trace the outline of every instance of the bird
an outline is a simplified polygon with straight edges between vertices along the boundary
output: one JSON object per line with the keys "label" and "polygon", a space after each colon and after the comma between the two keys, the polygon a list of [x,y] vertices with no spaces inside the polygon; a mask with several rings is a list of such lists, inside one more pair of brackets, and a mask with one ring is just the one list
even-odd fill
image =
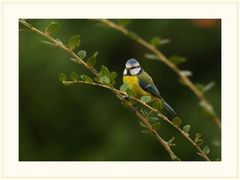
{"label": "bird", "polygon": [[148,73],[144,71],[140,64],[136,59],[132,58],[131,57],[125,64],[125,68],[123,72],[123,83],[127,85],[132,92],[139,96],[150,96],[159,99],[163,101],[163,109],[173,118],[177,116],[176,112],[173,109],[161,96],[159,92],[152,79]]}

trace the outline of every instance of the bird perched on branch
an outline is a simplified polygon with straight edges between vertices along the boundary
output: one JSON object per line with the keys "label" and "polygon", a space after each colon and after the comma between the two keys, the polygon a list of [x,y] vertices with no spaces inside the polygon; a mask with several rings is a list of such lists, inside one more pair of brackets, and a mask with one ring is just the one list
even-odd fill
{"label": "bird perched on branch", "polygon": [[163,101],[163,109],[165,109],[171,117],[172,118],[173,118],[177,115],[171,106],[169,106],[161,96],[151,77],[145,72],[136,59],[132,58],[126,62],[125,67],[123,74],[123,80],[124,84],[127,84],[130,90],[136,94],[140,96],[149,96],[157,98]]}

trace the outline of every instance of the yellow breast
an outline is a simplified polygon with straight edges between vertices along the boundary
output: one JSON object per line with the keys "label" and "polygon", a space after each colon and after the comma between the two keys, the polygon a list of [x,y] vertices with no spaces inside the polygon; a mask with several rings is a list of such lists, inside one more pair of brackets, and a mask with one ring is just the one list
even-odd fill
{"label": "yellow breast", "polygon": [[138,79],[136,76],[123,76],[123,82],[128,85],[131,90],[132,91],[138,95],[143,96],[150,95],[149,93],[145,91],[139,86]]}

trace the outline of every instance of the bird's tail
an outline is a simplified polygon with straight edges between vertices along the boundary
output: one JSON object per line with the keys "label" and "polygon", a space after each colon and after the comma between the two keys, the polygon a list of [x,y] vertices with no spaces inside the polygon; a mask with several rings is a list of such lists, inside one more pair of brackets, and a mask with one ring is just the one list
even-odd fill
{"label": "bird's tail", "polygon": [[171,117],[172,118],[176,117],[177,115],[175,111],[174,112],[173,107],[172,109],[170,105],[169,105],[164,101],[163,107]]}

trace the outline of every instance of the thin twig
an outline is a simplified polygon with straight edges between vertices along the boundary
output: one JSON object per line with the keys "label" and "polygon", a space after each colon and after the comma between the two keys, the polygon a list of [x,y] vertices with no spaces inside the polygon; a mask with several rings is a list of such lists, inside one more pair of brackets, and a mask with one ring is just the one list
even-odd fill
{"label": "thin twig", "polygon": [[139,117],[139,118],[148,128],[152,133],[158,140],[162,145],[168,152],[169,153],[172,160],[175,160],[180,161],[180,160],[174,153],[171,149],[168,143],[162,139],[155,129],[152,126],[147,120],[148,119],[143,118],[145,117],[143,116],[137,111],[135,111],[136,116]]}
{"label": "thin twig", "polygon": [[97,21],[99,21],[111,28],[116,30],[122,33],[128,37],[129,37],[150,51],[155,54],[159,61],[164,63],[166,65],[177,74],[184,84],[197,96],[200,101],[203,108],[211,115],[213,120],[219,128],[221,128],[221,124],[220,119],[216,113],[215,112],[212,105],[209,102],[204,95],[193,83],[187,76],[182,74],[180,69],[179,68],[179,67],[174,64],[159,50],[154,46],[149,43],[134,33],[135,34],[134,36],[131,34],[134,34],[122,26],[115,23],[109,20],[105,19],[101,19]]}
{"label": "thin twig", "polygon": [[62,49],[77,60],[77,63],[81,64],[96,76],[98,77],[98,73],[97,73],[96,69],[93,69],[95,68],[89,66],[77,55],[70,49],[66,46],[60,41],[56,39],[55,39],[51,36],[48,34],[41,31],[25,21],[24,19],[20,19],[19,22],[29,28],[31,31],[36,33],[44,37],[50,41],[50,43],[52,43],[57,47],[61,48]]}

